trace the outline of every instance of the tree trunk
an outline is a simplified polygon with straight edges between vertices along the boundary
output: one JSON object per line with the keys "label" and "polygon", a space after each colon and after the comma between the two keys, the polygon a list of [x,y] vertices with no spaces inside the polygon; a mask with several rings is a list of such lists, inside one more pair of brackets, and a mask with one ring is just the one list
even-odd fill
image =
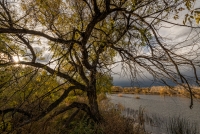
{"label": "tree trunk", "polygon": [[88,92],[87,90],[87,95],[89,102],[89,104],[91,112],[92,115],[90,115],[93,120],[98,123],[101,123],[103,119],[103,118],[100,113],[99,110],[97,100],[96,90],[96,86],[94,84],[89,90]]}

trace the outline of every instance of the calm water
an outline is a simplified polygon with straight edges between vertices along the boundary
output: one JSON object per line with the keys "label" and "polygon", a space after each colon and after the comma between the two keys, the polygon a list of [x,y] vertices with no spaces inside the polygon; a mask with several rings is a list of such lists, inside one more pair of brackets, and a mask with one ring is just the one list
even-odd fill
{"label": "calm water", "polygon": [[[193,109],[190,109],[189,107],[190,103],[190,99],[186,98],[178,97],[162,96],[158,95],[139,95],[125,94],[124,93],[122,97],[120,97],[116,94],[111,94],[107,96],[110,98],[110,99],[112,103],[116,104],[120,104],[130,111],[130,109],[138,110],[140,106],[141,107],[144,108],[145,113],[149,114],[150,115],[156,115],[165,119],[169,119],[169,117],[182,117],[187,120],[188,120],[192,123],[197,123],[198,128],[200,128],[200,101],[195,100],[194,103]],[[140,97],[140,99],[136,99],[136,95]]]}

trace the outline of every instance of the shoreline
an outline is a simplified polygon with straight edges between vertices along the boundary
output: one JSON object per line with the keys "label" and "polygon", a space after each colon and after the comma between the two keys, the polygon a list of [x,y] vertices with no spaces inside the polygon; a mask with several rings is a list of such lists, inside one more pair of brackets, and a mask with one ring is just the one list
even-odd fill
{"label": "shoreline", "polygon": [[[145,95],[154,95],[171,96],[175,96],[188,98],[192,97],[190,96],[190,92],[185,89],[183,88],[185,87],[180,86],[176,86],[172,88],[170,88],[166,86],[155,86],[146,88],[132,87],[124,87],[124,88],[117,86],[113,86],[110,93],[113,94],[128,94]],[[197,99],[200,99],[200,87],[192,86],[192,89],[193,97]]]}

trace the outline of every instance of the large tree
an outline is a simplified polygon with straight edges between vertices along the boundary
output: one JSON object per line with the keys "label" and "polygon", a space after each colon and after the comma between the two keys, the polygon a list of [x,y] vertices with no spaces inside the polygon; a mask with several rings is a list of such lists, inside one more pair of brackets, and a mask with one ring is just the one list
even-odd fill
{"label": "large tree", "polygon": [[[22,112],[27,118],[20,123],[23,125],[42,118],[58,106],[62,102],[66,99],[71,91],[80,90],[87,94],[88,104],[78,102],[74,102],[62,109],[57,111],[55,115],[74,108],[80,109],[86,112],[95,122],[102,122],[102,117],[99,112],[97,100],[97,81],[99,74],[104,74],[108,75],[108,72],[112,73],[112,68],[117,64],[121,63],[124,71],[129,71],[131,76],[136,79],[142,76],[142,72],[148,72],[155,80],[159,80],[167,84],[169,80],[182,85],[188,90],[191,96],[191,107],[192,103],[193,94],[189,81],[192,76],[196,84],[200,84],[198,73],[199,66],[199,62],[198,58],[199,54],[198,33],[199,27],[195,26],[194,19],[198,24],[198,11],[192,10],[194,1],[188,0],[20,0],[13,2],[6,0],[0,0],[0,51],[1,55],[0,67],[3,69],[16,65],[24,65],[22,68],[30,66],[32,70],[45,70],[63,84],[66,84],[64,91],[56,100],[47,106],[36,115],[27,110],[16,108],[15,105],[6,109],[2,109],[0,114],[12,112]],[[164,27],[171,27],[173,26],[187,28],[191,30],[182,42],[173,42],[163,36],[159,31]],[[186,67],[192,70],[191,77],[187,77],[183,72]],[[181,22],[179,17],[182,13],[184,17]],[[14,61],[17,57],[19,62]],[[1,88],[5,85],[4,81]],[[41,71],[36,72],[41,74]]]}

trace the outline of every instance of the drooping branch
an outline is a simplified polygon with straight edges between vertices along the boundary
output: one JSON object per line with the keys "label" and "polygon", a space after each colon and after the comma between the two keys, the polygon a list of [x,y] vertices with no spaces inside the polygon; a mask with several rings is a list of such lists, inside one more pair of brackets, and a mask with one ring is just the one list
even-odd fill
{"label": "drooping branch", "polygon": [[192,28],[196,28],[200,29],[200,27],[198,26],[187,25],[185,24],[186,25],[182,24],[173,22],[171,22],[167,20],[161,19],[157,17],[152,17],[154,16],[148,18],[152,18],[158,20],[162,22],[167,22],[165,23],[171,24],[176,26],[185,27]]}
{"label": "drooping branch", "polygon": [[68,110],[75,108],[77,108],[87,113],[87,115],[88,115],[95,120],[96,120],[94,116],[94,114],[93,116],[90,110],[90,108],[87,104],[78,102],[73,102],[73,103],[68,106],[67,106],[64,108],[54,113],[51,117],[54,117],[58,115],[67,111]]}
{"label": "drooping branch", "polygon": [[169,58],[170,60],[173,64],[179,76],[181,81],[182,81],[183,84],[184,82],[184,81],[182,77],[183,77],[181,73],[180,74],[180,70],[178,66],[174,60],[169,53],[169,50],[166,48],[164,46],[160,41],[157,35],[155,30],[154,30],[153,26],[149,24],[149,23],[144,20],[144,18],[143,18],[137,14],[135,13],[133,13],[131,14],[137,17],[145,24],[150,28],[153,33],[154,36],[157,42],[160,46],[165,52]]}
{"label": "drooping branch", "polygon": [[0,63],[0,66],[4,66],[2,67],[18,64],[28,65],[30,66],[43,69],[47,71],[52,74],[56,74],[58,76],[67,80],[71,83],[77,86],[79,86],[77,87],[83,90],[86,90],[85,86],[79,82],[75,80],[71,77],[70,76],[59,71],[57,71],[53,69],[46,65],[40,63],[28,62],[21,61],[17,63],[12,62],[2,63]]}
{"label": "drooping branch", "polygon": [[31,52],[32,56],[32,62],[35,62],[36,60],[36,55],[34,50],[32,46],[31,46],[29,41],[24,38],[22,37],[24,36],[22,36],[18,34],[17,33],[17,37],[21,40],[23,41],[23,42],[28,48]]}
{"label": "drooping branch", "polygon": [[11,112],[12,113],[17,113],[15,112],[20,113],[24,115],[29,117],[30,119],[33,115],[32,114],[28,112],[21,109],[15,108],[7,108],[9,109],[1,110],[0,111],[0,115],[4,115]]}
{"label": "drooping branch", "polygon": [[66,89],[62,95],[55,101],[50,105],[48,107],[45,111],[41,112],[38,116],[32,118],[26,121],[19,125],[22,126],[23,126],[32,122],[33,121],[37,121],[41,119],[47,115],[48,114],[62,102],[63,102],[63,100],[67,98],[68,94],[73,90],[75,89],[79,89],[79,87],[75,86],[70,86],[70,87]]}
{"label": "drooping branch", "polygon": [[52,41],[60,43],[65,44],[75,43],[80,44],[80,42],[76,40],[66,40],[59,38],[55,38],[48,35],[42,32],[34,30],[23,29],[9,28],[0,28],[0,33],[9,33],[13,34],[11,33],[16,34],[28,34],[40,36]]}
{"label": "drooping branch", "polygon": [[54,102],[47,108],[45,112],[47,112],[47,113],[51,111],[56,107],[65,99],[66,99],[67,95],[68,97],[69,92],[70,92],[75,89],[79,89],[78,88],[77,86],[70,86],[69,88],[65,90],[61,97]]}
{"label": "drooping branch", "polygon": [[[67,127],[68,127],[68,126],[73,120],[78,113],[79,113],[80,109],[78,109],[72,114],[71,115],[71,116],[65,119],[64,119],[63,123],[64,121],[64,126]],[[49,116],[51,117],[47,119],[46,122],[46,123],[53,119],[55,117],[59,115],[60,114],[62,114],[58,112],[57,114],[55,113],[51,116]]]}

